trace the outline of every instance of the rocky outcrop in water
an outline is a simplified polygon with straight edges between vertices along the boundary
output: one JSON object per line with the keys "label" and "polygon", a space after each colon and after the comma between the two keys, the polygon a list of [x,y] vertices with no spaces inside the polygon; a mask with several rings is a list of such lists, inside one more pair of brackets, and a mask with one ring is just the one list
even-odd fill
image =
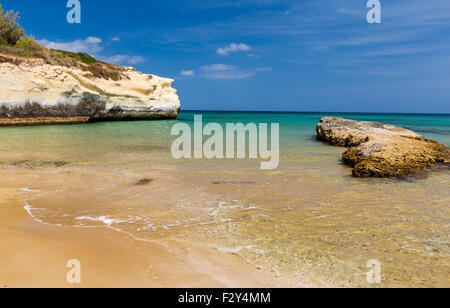
{"label": "rocky outcrop in water", "polygon": [[317,139],[337,146],[350,147],[343,155],[343,161],[353,167],[353,175],[357,177],[399,177],[408,175],[415,171],[421,170],[441,164],[450,165],[450,152],[448,148],[432,140],[427,139],[409,130],[403,128],[385,124],[372,122],[364,122],[332,117],[324,117],[317,126]]}
{"label": "rocky outcrop in water", "polygon": [[152,75],[143,74],[130,67],[117,67],[118,73],[110,78],[103,78],[79,66],[74,67],[66,66],[50,65],[42,59],[33,59],[19,58],[8,55],[0,55],[0,125],[36,125],[54,123],[80,123],[89,121],[126,120],[172,119],[177,117],[180,109],[180,102],[175,90],[171,86],[173,80]]}

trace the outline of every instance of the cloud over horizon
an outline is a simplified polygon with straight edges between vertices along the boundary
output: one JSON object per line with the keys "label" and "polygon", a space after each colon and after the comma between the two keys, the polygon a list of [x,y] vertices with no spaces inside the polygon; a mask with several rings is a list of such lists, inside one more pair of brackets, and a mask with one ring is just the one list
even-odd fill
{"label": "cloud over horizon", "polygon": [[[102,45],[103,41],[102,39],[94,36],[91,36],[85,39],[79,39],[72,41],[68,42],[52,41],[45,39],[37,40],[37,42],[51,49],[55,49],[68,51],[78,53],[76,52],[80,52],[87,53],[103,61],[116,64],[127,65],[133,65],[145,62],[146,60],[143,56],[129,55],[125,55],[119,54],[111,56],[105,56],[100,54],[104,49]],[[120,38],[116,37],[111,39],[113,41],[120,41]]]}
{"label": "cloud over horizon", "polygon": [[85,39],[79,39],[69,42],[50,41],[46,39],[37,40],[37,42],[51,49],[55,49],[68,51],[73,52],[82,52],[95,54],[100,52],[104,49],[100,45],[103,40],[97,37],[91,36]]}
{"label": "cloud over horizon", "polygon": [[115,56],[106,57],[100,56],[100,59],[106,62],[117,64],[128,64],[132,65],[142,63],[146,61],[145,57],[139,56],[119,55],[113,55]]}

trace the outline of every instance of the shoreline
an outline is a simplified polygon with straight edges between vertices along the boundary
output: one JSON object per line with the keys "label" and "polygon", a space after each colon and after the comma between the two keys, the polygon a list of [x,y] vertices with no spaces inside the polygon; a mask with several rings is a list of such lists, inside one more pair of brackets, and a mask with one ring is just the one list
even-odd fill
{"label": "shoreline", "polygon": [[[41,287],[55,287],[59,288],[76,287],[182,287],[186,288],[217,287],[250,287],[254,288],[273,287],[294,287],[292,283],[282,278],[276,278],[273,274],[259,270],[236,255],[221,253],[213,249],[184,244],[174,240],[153,240],[147,241],[137,240],[123,233],[104,227],[86,228],[58,226],[38,222],[28,215],[23,207],[20,190],[2,187],[1,194],[0,240],[3,244],[0,250],[0,287],[24,287],[28,288]],[[69,259],[80,259],[82,280],[81,285],[72,285],[66,282],[66,275],[69,270],[65,265]]]}
{"label": "shoreline", "polygon": [[120,118],[107,118],[101,119],[90,117],[81,116],[65,117],[38,117],[16,118],[0,118],[0,127],[20,127],[39,126],[62,125],[75,125],[92,123],[103,122],[124,122],[147,121],[170,120],[176,120],[176,116],[154,115],[153,117],[145,118],[132,118],[134,117],[126,118],[128,117]]}
{"label": "shoreline", "polygon": [[67,124],[65,125],[74,124],[84,124],[90,122],[90,117],[33,117],[28,118],[0,118],[0,127],[12,127],[35,126],[48,125]]}

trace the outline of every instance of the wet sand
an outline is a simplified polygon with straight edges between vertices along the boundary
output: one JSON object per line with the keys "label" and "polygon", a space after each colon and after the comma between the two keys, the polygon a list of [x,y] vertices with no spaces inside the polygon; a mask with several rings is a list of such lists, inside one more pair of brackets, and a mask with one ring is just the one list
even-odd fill
{"label": "wet sand", "polygon": [[[192,246],[188,247],[176,241],[138,241],[126,235],[104,227],[96,228],[81,228],[50,225],[37,222],[30,217],[23,208],[22,191],[12,188],[0,187],[0,288],[21,287],[55,287],[59,288],[74,287],[185,287],[285,287],[293,286],[287,281],[271,277],[271,275],[260,271],[237,256],[221,254],[215,250]],[[69,270],[66,266],[69,259],[78,259],[81,264],[81,284],[69,284],[66,279],[66,275]]]}
{"label": "wet sand", "polygon": [[[92,169],[69,164],[57,168],[54,164],[25,164],[0,169],[0,285],[30,287],[72,287],[65,281],[67,260],[78,259],[82,266],[82,287],[381,287],[442,287],[448,285],[448,199],[441,195],[423,197],[422,204],[416,200],[431,188],[448,184],[448,177],[438,172],[425,181],[409,183],[390,181],[381,185],[362,181],[345,186],[314,183],[315,190],[311,190],[311,178],[306,182],[292,174],[274,173],[262,178],[260,174],[245,171],[245,176],[223,171],[192,170],[189,175],[182,167],[163,170],[125,170],[108,167]],[[382,285],[373,285],[366,282],[367,261],[377,258],[382,264]],[[154,180],[144,185],[137,183],[146,178]],[[394,195],[401,188],[402,195]],[[348,172],[346,167],[339,172]],[[327,189],[328,195],[321,194]]]}

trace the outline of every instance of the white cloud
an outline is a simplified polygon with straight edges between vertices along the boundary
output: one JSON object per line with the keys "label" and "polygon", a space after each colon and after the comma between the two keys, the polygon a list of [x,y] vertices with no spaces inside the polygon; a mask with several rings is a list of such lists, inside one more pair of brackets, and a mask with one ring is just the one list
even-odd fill
{"label": "white cloud", "polygon": [[89,37],[84,41],[88,44],[98,44],[102,43],[102,40],[100,38],[94,37]]}
{"label": "white cloud", "polygon": [[115,42],[120,41],[120,37],[114,37],[110,40]]}
{"label": "white cloud", "polygon": [[225,71],[229,71],[237,69],[235,68],[237,67],[223,64],[211,64],[213,65],[206,66],[202,66],[201,68],[203,71],[210,72]]}
{"label": "white cloud", "polygon": [[229,55],[231,53],[241,51],[249,51],[251,50],[250,46],[247,45],[242,43],[241,44],[237,44],[233,43],[228,46],[221,48],[220,47],[217,51],[217,54],[225,56]]}
{"label": "white cloud", "polygon": [[[92,36],[85,39],[80,39],[69,42],[48,41],[47,39],[39,40],[37,42],[51,49],[55,49],[64,50],[72,52],[83,52],[88,53],[97,58],[103,61],[116,64],[127,65],[133,65],[141,63],[146,61],[145,57],[140,56],[120,55],[116,55],[108,57],[99,55],[99,53],[103,51],[103,47],[100,45],[103,43],[102,39],[97,37]],[[119,36],[111,39],[112,41],[116,41],[120,40]]]}
{"label": "white cloud", "polygon": [[207,77],[211,79],[228,79],[232,80],[233,79],[243,79],[251,77],[255,75],[255,73],[253,72],[236,71],[232,71],[230,72],[219,72],[211,73],[207,74]]}
{"label": "white cloud", "polygon": [[239,70],[237,67],[223,64],[212,64],[214,65],[204,66],[200,68],[205,72],[205,76],[210,79],[242,79],[250,77],[256,73],[253,71],[247,71]]}
{"label": "white cloud", "polygon": [[115,56],[107,57],[100,57],[103,61],[116,64],[130,64],[132,65],[141,63],[146,61],[146,60],[143,56],[138,56],[118,55],[113,55]]}
{"label": "white cloud", "polygon": [[186,77],[190,77],[195,76],[195,71],[193,70],[182,70],[180,74],[182,76]]}
{"label": "white cloud", "polygon": [[37,42],[51,49],[55,49],[64,50],[72,52],[81,52],[90,53],[94,54],[102,51],[104,49],[99,45],[103,42],[100,38],[94,37],[88,37],[87,39],[81,40],[81,39],[68,42],[60,42],[50,41],[45,39],[41,40]]}

